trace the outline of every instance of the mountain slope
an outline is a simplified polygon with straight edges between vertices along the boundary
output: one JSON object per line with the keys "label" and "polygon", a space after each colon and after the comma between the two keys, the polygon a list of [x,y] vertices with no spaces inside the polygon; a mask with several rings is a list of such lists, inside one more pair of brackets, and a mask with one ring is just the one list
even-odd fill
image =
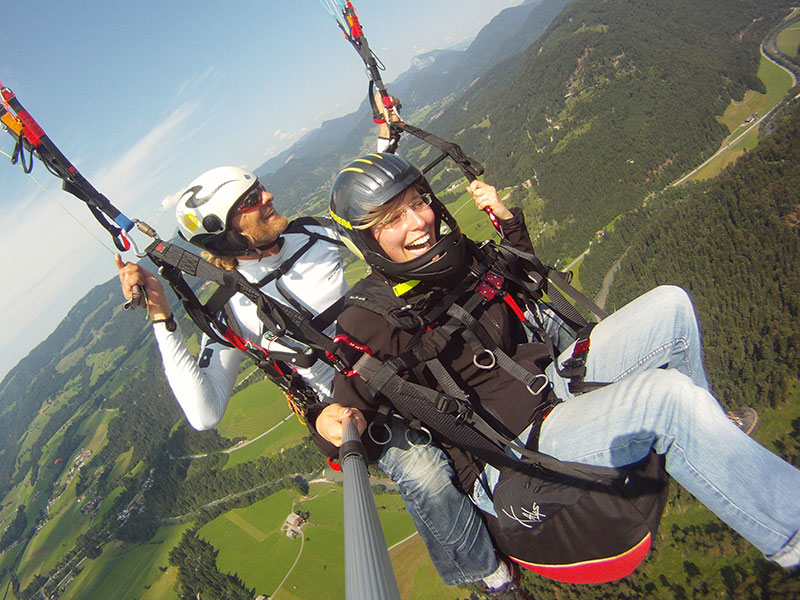
{"label": "mountain slope", "polygon": [[[598,229],[641,201],[649,192],[662,187],[712,153],[728,131],[716,120],[731,100],[740,100],[745,89],[764,89],[755,74],[759,59],[758,42],[791,4],[780,0],[731,2],[711,0],[699,4],[690,0],[623,2],[593,2],[575,0],[553,22],[543,36],[521,56],[490,71],[430,126],[434,131],[452,137],[486,164],[488,179],[507,186],[529,181],[534,186],[529,195],[543,205],[539,218],[550,226],[537,244],[547,259],[578,255]],[[569,223],[569,236],[561,235]]]}
{"label": "mountain slope", "polygon": [[[439,50],[416,57],[413,67],[387,86],[391,93],[402,99],[404,115],[408,118],[417,110],[462,93],[472,81],[492,66],[526,49],[541,33],[568,0],[532,0],[521,5],[503,10],[480,32],[465,51]],[[356,112],[323,123],[321,127],[254,171],[276,196],[276,206],[290,214],[297,214],[302,207],[313,213],[319,211],[327,195],[332,173],[351,158],[374,150],[375,126],[365,100]],[[352,68],[358,68],[360,59],[354,54]],[[364,90],[368,86],[365,77]]]}

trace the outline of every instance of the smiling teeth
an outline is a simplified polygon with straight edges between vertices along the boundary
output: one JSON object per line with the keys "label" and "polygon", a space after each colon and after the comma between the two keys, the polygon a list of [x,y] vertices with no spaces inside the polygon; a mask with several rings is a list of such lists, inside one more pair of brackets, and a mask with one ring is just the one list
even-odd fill
{"label": "smiling teeth", "polygon": [[426,235],[412,243],[407,245],[406,248],[413,250],[422,248],[427,245],[430,238],[430,234],[426,234]]}

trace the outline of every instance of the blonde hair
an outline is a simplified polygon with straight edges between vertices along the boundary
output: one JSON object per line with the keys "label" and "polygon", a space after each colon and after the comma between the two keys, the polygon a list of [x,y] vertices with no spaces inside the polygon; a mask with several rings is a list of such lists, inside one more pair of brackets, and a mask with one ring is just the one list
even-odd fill
{"label": "blonde hair", "polygon": [[238,259],[236,257],[228,256],[217,256],[207,251],[202,251],[201,256],[204,259],[212,265],[222,269],[230,271],[235,270],[239,263]]}

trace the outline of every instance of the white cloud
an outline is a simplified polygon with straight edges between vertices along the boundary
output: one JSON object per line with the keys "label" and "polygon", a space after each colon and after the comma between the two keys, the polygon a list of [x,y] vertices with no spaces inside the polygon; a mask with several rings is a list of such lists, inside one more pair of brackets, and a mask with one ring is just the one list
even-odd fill
{"label": "white cloud", "polygon": [[177,98],[189,94],[194,93],[194,91],[202,86],[207,88],[213,86],[223,73],[213,66],[209,66],[204,72],[197,76],[186,80],[178,89],[176,93]]}
{"label": "white cloud", "polygon": [[162,201],[157,212],[161,213],[165,213],[174,210],[182,194],[182,190],[165,197]]}
{"label": "white cloud", "polygon": [[[32,185],[25,186],[25,196],[6,203],[4,223],[13,223],[13,227],[7,227],[0,241],[0,252],[4,258],[0,265],[0,277],[7,282],[13,282],[0,297],[0,325],[6,333],[6,339],[24,339],[34,345],[55,327],[67,311],[91,286],[107,280],[115,274],[112,253],[116,251],[110,239],[76,198],[56,189],[61,183],[39,169],[43,191]],[[174,165],[175,146],[181,144],[201,126],[191,121],[199,105],[195,102],[180,105],[142,137],[120,158],[88,179],[120,209],[127,213],[127,206],[137,207],[132,216],[139,216],[148,210],[155,212],[155,204],[146,202],[159,176]],[[1,362],[6,368],[22,356],[13,356],[15,349],[20,353],[31,349],[17,346],[10,348],[5,345]]]}
{"label": "white cloud", "polygon": [[294,140],[298,138],[302,133],[303,129],[300,130],[300,132],[296,131],[283,131],[279,129],[272,134],[274,138],[281,142],[285,142]]}
{"label": "white cloud", "polygon": [[137,142],[116,162],[103,170],[95,177],[99,189],[115,191],[114,195],[129,198],[138,191],[147,188],[152,178],[152,169],[157,167],[168,153],[168,149],[181,135],[180,128],[198,108],[198,103],[183,103]]}

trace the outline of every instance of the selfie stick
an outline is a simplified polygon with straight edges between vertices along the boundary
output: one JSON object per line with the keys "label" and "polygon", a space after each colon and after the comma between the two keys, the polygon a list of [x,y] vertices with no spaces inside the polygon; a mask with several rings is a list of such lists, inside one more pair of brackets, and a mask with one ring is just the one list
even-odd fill
{"label": "selfie stick", "polygon": [[339,455],[339,460],[344,478],[344,515],[346,596],[347,600],[401,600],[368,477],[366,451],[352,418],[348,416],[342,420],[343,437]]}

